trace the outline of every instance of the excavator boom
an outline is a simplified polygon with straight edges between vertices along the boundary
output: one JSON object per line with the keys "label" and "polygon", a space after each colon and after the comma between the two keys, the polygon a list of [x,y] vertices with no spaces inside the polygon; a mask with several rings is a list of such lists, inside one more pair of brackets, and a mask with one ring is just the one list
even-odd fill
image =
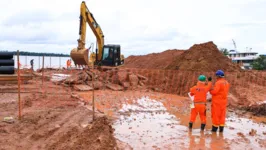
{"label": "excavator boom", "polygon": [[[90,64],[89,61],[92,62],[96,61],[94,60],[89,60],[89,54],[88,49],[85,48],[86,36],[86,23],[88,23],[94,34],[96,36],[98,49],[95,57],[97,56],[96,60],[101,60],[103,47],[104,45],[104,36],[102,31],[99,25],[93,16],[93,15],[89,10],[86,5],[84,1],[81,3],[80,12],[80,23],[79,34],[80,36],[78,40],[78,47],[73,49],[71,52],[71,57],[75,64],[76,65],[88,65]],[[90,55],[94,55],[96,54],[92,54]]]}

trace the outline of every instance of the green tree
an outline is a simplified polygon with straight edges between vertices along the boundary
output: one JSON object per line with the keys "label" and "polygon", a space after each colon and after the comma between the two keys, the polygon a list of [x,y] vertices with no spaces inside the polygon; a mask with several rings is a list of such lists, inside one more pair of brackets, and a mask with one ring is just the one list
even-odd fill
{"label": "green tree", "polygon": [[229,51],[225,48],[221,48],[220,51],[222,54],[226,56],[229,55]]}
{"label": "green tree", "polygon": [[266,56],[260,56],[255,60],[254,61],[251,65],[253,69],[258,70],[266,70]]}

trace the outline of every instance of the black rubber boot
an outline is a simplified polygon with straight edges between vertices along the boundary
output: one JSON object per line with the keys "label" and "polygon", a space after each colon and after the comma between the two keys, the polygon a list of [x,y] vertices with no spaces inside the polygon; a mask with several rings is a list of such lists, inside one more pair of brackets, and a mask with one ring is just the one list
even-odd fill
{"label": "black rubber boot", "polygon": [[201,131],[204,131],[206,124],[201,124]]}
{"label": "black rubber boot", "polygon": [[224,130],[224,126],[219,126],[219,132],[223,132]]}
{"label": "black rubber boot", "polygon": [[218,128],[219,127],[212,126],[212,132],[217,132]]}
{"label": "black rubber boot", "polygon": [[192,130],[193,124],[191,121],[189,124],[189,129]]}

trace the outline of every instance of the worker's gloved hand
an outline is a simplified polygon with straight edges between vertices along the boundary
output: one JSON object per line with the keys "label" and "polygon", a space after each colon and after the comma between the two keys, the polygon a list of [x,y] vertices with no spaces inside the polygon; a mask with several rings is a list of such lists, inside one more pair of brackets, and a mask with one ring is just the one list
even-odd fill
{"label": "worker's gloved hand", "polygon": [[212,77],[208,77],[208,81],[212,81]]}

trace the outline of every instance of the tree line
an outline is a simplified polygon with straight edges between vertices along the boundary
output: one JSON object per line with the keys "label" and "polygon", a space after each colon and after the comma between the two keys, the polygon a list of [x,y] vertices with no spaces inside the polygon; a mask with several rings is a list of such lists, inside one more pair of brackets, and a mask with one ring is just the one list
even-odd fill
{"label": "tree line", "polygon": [[[50,56],[65,57],[70,57],[70,56],[69,54],[55,53],[49,53],[37,52],[33,52],[21,51],[18,53],[22,56]],[[10,51],[4,50],[0,50],[0,52],[10,52],[14,54],[12,55],[16,55],[17,53],[17,51]]]}

